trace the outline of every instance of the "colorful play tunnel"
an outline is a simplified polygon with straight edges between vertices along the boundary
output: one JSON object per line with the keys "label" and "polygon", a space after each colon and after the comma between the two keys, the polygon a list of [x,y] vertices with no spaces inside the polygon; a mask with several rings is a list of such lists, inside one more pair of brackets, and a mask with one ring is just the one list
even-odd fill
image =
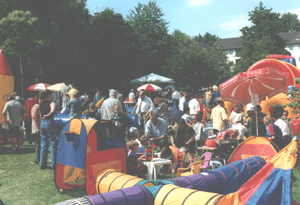
{"label": "colorful play tunnel", "polygon": [[[154,204],[174,204],[174,200],[180,204],[188,204],[196,202],[197,198],[201,197],[201,202],[206,200],[207,204],[213,204],[224,194],[231,193],[238,190],[241,186],[260,170],[266,163],[264,159],[256,156],[244,159],[219,168],[198,174],[174,179],[170,179],[159,181],[149,181],[112,170],[108,170],[97,177],[95,183],[97,194],[85,197],[89,200],[91,204],[136,204],[128,202],[135,199],[131,197],[136,193],[140,192],[139,197],[143,196],[143,199],[138,204],[142,205],[152,203],[153,205],[153,198],[155,198]],[[177,195],[177,199],[172,198]],[[150,198],[148,193],[152,194]]]}
{"label": "colorful play tunnel", "polygon": [[[154,184],[143,179],[133,176],[118,172],[115,170],[108,170],[102,174],[97,177],[95,184],[97,192],[98,193],[104,193],[113,191],[130,187],[134,186],[138,184],[145,186],[154,186]],[[145,183],[142,182],[146,181],[145,182]]]}

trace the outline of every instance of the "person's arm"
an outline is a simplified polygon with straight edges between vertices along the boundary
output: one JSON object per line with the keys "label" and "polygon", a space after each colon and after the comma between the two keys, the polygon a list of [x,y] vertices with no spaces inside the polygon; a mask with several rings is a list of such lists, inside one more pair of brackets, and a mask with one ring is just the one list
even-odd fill
{"label": "person's arm", "polygon": [[43,118],[51,116],[55,114],[55,104],[56,103],[52,102],[50,104],[50,112],[47,114],[43,116]]}
{"label": "person's arm", "polygon": [[195,132],[193,128],[190,128],[188,132],[191,137],[190,136],[190,140],[188,140],[185,144],[187,145],[194,141],[195,141]]}
{"label": "person's arm", "polygon": [[148,99],[150,104],[150,108],[146,115],[147,117],[150,113],[151,110],[152,112],[155,108],[154,107],[154,105],[151,99],[149,97]]}
{"label": "person's arm", "polygon": [[6,124],[10,121],[7,120],[7,113],[8,107],[7,103],[6,103],[2,113],[3,117],[4,115],[4,120]]}
{"label": "person's arm", "polygon": [[175,143],[175,139],[173,135],[171,135],[170,140],[172,146],[176,147]]}
{"label": "person's arm", "polygon": [[25,106],[21,106],[21,116],[20,120],[23,121],[24,115],[25,115],[27,111],[24,107]]}
{"label": "person's arm", "polygon": [[130,114],[133,115],[134,115],[135,110],[137,109],[138,103],[137,103],[133,109],[132,113]]}

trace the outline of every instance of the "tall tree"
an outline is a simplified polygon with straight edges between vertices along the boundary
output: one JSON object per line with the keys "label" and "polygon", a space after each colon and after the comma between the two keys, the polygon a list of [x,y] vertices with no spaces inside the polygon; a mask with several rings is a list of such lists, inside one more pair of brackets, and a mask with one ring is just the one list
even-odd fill
{"label": "tall tree", "polygon": [[185,89],[191,91],[197,91],[202,87],[204,87],[215,82],[217,76],[214,74],[213,65],[208,58],[209,53],[207,53],[202,49],[200,43],[192,39],[187,35],[176,29],[172,35],[172,39],[171,43],[172,47],[171,52],[171,56],[172,57],[168,58],[166,66],[163,68],[165,75],[175,80],[176,84],[182,89]]}
{"label": "tall tree", "polygon": [[9,13],[7,17],[2,18],[0,22],[0,32],[4,40],[2,46],[2,47],[8,55],[15,56],[19,57],[20,62],[21,84],[21,93],[23,96],[23,59],[29,57],[31,53],[36,51],[47,43],[47,40],[40,35],[41,31],[40,23],[38,19],[32,15],[30,11],[20,11],[16,10],[10,13]]}
{"label": "tall tree", "polygon": [[[138,66],[136,66],[139,60],[138,56],[139,56],[137,49],[133,46],[138,42],[134,34],[133,35],[133,30],[129,25],[123,18],[121,14],[115,12],[111,9],[107,8],[97,15],[91,18],[90,23],[91,41],[89,41],[89,46],[91,51],[90,56],[92,66],[91,69],[95,72],[101,69],[106,69],[105,75],[97,76],[103,86],[110,86],[113,76],[117,75],[122,77],[112,83],[118,87],[126,81],[133,79],[132,75],[125,75],[129,73],[133,73],[137,70]],[[95,81],[95,82],[99,83],[99,81]]]}
{"label": "tall tree", "polygon": [[139,3],[135,9],[130,11],[130,13],[127,17],[128,21],[130,25],[134,30],[135,34],[138,38],[138,42],[137,45],[138,49],[144,53],[146,57],[146,61],[144,62],[145,68],[144,66],[145,75],[148,71],[149,74],[149,68],[153,72],[161,73],[161,69],[165,62],[166,57],[168,54],[168,43],[169,39],[168,30],[168,23],[163,19],[164,15],[161,10],[158,6],[156,2],[150,0],[147,4],[143,4]]}
{"label": "tall tree", "polygon": [[253,24],[250,27],[246,26],[241,29],[243,42],[242,43],[243,47],[241,52],[237,55],[242,58],[237,64],[236,68],[238,72],[245,71],[253,64],[259,60],[263,59],[266,55],[271,54],[289,54],[285,49],[285,42],[278,34],[280,31],[281,22],[280,19],[280,14],[272,11],[272,9],[266,9],[262,2],[260,2],[259,6],[249,13],[249,21]]}
{"label": "tall tree", "polygon": [[207,31],[204,36],[201,36],[201,34],[197,35],[199,36],[194,36],[193,39],[201,43],[202,43],[202,42],[207,44],[211,46],[214,46],[214,43],[219,39],[220,39],[217,35],[208,33]]}
{"label": "tall tree", "polygon": [[300,22],[297,14],[294,14],[289,12],[281,15],[281,26],[280,28],[281,32],[291,32],[300,31]]}

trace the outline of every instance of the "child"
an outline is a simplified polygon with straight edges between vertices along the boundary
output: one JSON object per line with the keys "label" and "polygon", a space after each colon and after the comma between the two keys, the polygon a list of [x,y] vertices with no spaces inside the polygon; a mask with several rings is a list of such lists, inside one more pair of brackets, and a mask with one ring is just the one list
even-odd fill
{"label": "child", "polygon": [[145,178],[145,174],[147,171],[146,166],[145,166],[141,163],[142,159],[143,161],[144,155],[138,158],[136,153],[138,152],[139,148],[139,144],[135,141],[131,141],[127,143],[128,147],[130,150],[127,157],[127,162],[128,166],[127,171],[129,175],[137,175],[138,177]]}
{"label": "child", "polygon": [[120,140],[125,140],[125,128],[126,128],[128,124],[128,120],[127,116],[122,113],[121,114],[121,110],[120,106],[116,105],[114,107],[114,115],[113,115],[111,120],[113,125],[112,132],[115,138],[122,139]]}
{"label": "child", "polygon": [[136,142],[138,140],[141,145],[142,146],[139,146],[138,154],[139,153],[145,153],[145,149],[143,145],[145,142],[149,140],[149,137],[146,135],[142,135],[142,136],[135,140]]}
{"label": "child", "polygon": [[203,146],[205,141],[206,141],[206,136],[203,130],[204,128],[204,124],[202,122],[203,116],[203,112],[199,112],[198,114],[197,112],[196,119],[195,123],[193,127],[193,128],[195,132],[196,147],[197,146],[201,147]]}
{"label": "child", "polygon": [[86,117],[86,119],[96,119],[96,115],[97,111],[96,107],[94,103],[90,103],[89,106],[89,111]]}

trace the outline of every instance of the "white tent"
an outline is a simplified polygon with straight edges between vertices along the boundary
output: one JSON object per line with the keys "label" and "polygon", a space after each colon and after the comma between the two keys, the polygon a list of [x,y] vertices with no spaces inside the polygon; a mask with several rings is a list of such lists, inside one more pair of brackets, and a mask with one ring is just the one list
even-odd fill
{"label": "white tent", "polygon": [[131,83],[138,82],[151,82],[160,81],[166,83],[174,83],[174,80],[163,76],[152,73],[147,75],[146,75],[135,79],[131,81]]}

